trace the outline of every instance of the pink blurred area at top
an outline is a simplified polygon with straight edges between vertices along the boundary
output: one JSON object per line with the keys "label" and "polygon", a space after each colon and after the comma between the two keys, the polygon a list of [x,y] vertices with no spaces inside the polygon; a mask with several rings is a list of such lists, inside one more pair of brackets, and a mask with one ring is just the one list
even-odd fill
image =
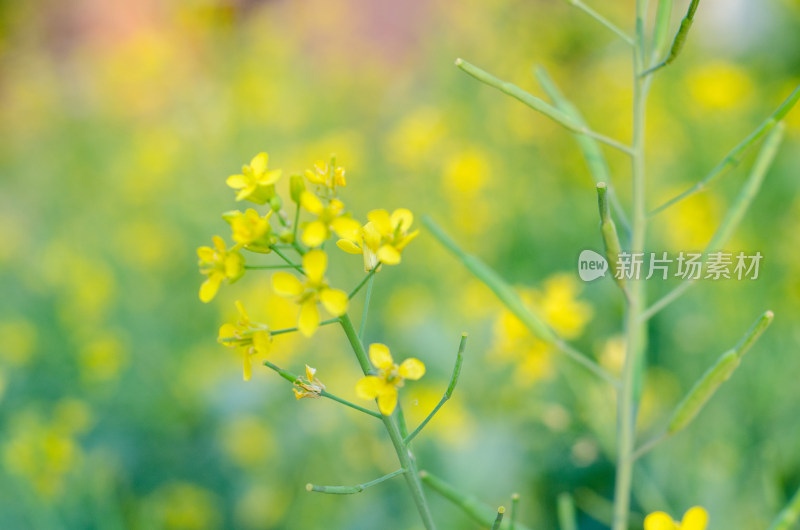
{"label": "pink blurred area at top", "polygon": [[113,48],[143,33],[192,29],[224,28],[234,32],[249,24],[264,22],[273,28],[289,31],[292,38],[297,39],[306,51],[315,55],[346,52],[354,59],[379,55],[385,60],[402,60],[405,51],[419,40],[428,27],[431,0],[406,0],[402,2],[386,0],[311,0],[286,1],[274,0],[184,0],[171,1],[149,0],[76,0],[71,2],[61,2],[28,6],[30,11],[36,11],[37,27],[18,29],[39,31],[46,47],[59,56],[70,53],[75,47]]}

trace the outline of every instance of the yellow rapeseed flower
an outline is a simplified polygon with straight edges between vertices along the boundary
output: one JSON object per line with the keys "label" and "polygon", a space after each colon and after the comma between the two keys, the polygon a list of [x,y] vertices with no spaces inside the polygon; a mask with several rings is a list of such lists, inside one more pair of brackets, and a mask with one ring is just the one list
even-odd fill
{"label": "yellow rapeseed flower", "polygon": [[272,275],[272,282],[274,291],[281,296],[293,297],[300,306],[298,321],[298,327],[301,333],[308,337],[312,336],[319,325],[320,317],[317,303],[320,302],[331,315],[338,317],[346,312],[348,304],[348,296],[344,291],[330,288],[324,277],[327,266],[327,256],[323,250],[312,250],[303,255],[302,264],[307,280],[304,284],[293,275],[287,272],[279,272]]}
{"label": "yellow rapeseed flower", "polygon": [[261,217],[255,209],[248,209],[243,213],[237,210],[224,213],[223,218],[230,224],[232,231],[232,237],[235,242],[248,250],[256,252],[266,253],[270,252],[270,245],[275,243],[278,240],[272,232],[269,220],[273,212],[270,210],[265,216]]}
{"label": "yellow rapeseed flower", "polygon": [[297,400],[304,398],[318,398],[323,390],[325,390],[325,385],[315,376],[317,369],[305,364],[306,377],[305,380],[298,378],[294,383],[293,391]]}
{"label": "yellow rapeseed flower", "polygon": [[235,247],[227,249],[224,240],[218,236],[213,236],[214,247],[202,247],[198,248],[199,265],[201,273],[207,276],[206,281],[200,287],[199,296],[201,301],[208,302],[214,298],[222,281],[226,279],[233,283],[244,275],[244,258]]}
{"label": "yellow rapeseed flower", "polygon": [[336,198],[330,199],[326,207],[320,198],[308,191],[303,191],[300,197],[300,203],[302,207],[312,214],[317,216],[316,220],[307,223],[304,227],[301,241],[310,247],[318,247],[335,232],[340,238],[355,239],[361,227],[359,223],[350,217],[345,211],[344,203]]}
{"label": "yellow rapeseed flower", "polygon": [[246,199],[257,204],[265,204],[276,195],[274,186],[282,174],[282,170],[268,170],[268,154],[263,152],[255,156],[251,161],[249,165],[243,165],[241,174],[233,175],[229,176],[226,182],[228,186],[238,191],[236,199],[238,201]]}
{"label": "yellow rapeseed flower", "polygon": [[398,395],[397,389],[403,386],[405,379],[418,380],[426,373],[425,365],[419,360],[415,358],[408,358],[399,365],[395,364],[388,347],[384,344],[376,343],[369,346],[369,353],[370,361],[377,371],[377,375],[368,375],[359,380],[355,389],[358,396],[363,399],[377,399],[380,412],[385,415],[391,415],[396,406]]}
{"label": "yellow rapeseed flower", "polygon": [[379,261],[392,266],[401,262],[401,254],[406,245],[418,235],[419,230],[408,232],[413,222],[413,213],[407,209],[401,208],[394,210],[391,214],[386,210],[380,209],[369,212],[368,218],[377,230],[381,237],[381,242],[376,254]]}
{"label": "yellow rapeseed flower", "polygon": [[330,193],[331,196],[336,196],[336,186],[346,187],[345,168],[335,165],[335,158],[332,158],[330,165],[322,161],[318,161],[314,164],[313,168],[305,171],[306,178],[313,184],[326,188],[326,193]]}
{"label": "yellow rapeseed flower", "polygon": [[265,355],[269,352],[271,345],[271,336],[267,325],[251,321],[243,305],[239,300],[235,304],[240,316],[239,320],[235,324],[227,323],[221,326],[219,331],[218,342],[228,347],[237,348],[241,352],[243,367],[243,381],[249,381],[252,376],[252,357]]}
{"label": "yellow rapeseed flower", "polygon": [[370,221],[363,226],[360,230],[358,236],[355,240],[341,239],[337,242],[337,246],[341,249],[352,254],[363,254],[365,272],[369,272],[375,268],[379,263],[377,253],[380,248],[381,240],[381,236],[374,224]]}
{"label": "yellow rapeseed flower", "polygon": [[655,512],[650,514],[645,518],[644,525],[644,530],[705,530],[708,523],[708,514],[704,508],[697,506],[690,509],[685,513],[681,522],[673,521],[671,517],[664,512]]}

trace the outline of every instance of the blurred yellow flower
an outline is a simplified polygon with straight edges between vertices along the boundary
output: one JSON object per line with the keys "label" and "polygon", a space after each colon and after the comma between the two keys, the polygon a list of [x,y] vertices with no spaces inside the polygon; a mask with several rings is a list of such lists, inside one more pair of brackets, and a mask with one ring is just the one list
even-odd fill
{"label": "blurred yellow flower", "polygon": [[318,247],[335,232],[340,238],[355,239],[361,227],[359,223],[350,217],[345,211],[344,203],[336,198],[330,199],[328,205],[324,205],[321,199],[309,191],[303,191],[300,197],[300,202],[304,209],[310,213],[317,216],[317,219],[305,224],[301,240],[310,247]]}
{"label": "blurred yellow flower", "polygon": [[80,349],[79,356],[81,375],[84,380],[96,382],[101,381],[108,381],[114,379],[126,363],[126,356],[125,349],[120,339],[111,334],[105,334],[87,341]]}
{"label": "blurred yellow flower", "polygon": [[378,375],[368,375],[359,380],[356,386],[356,394],[362,399],[372,400],[377,398],[379,409],[383,415],[391,415],[396,406],[398,394],[397,389],[403,386],[405,379],[418,380],[425,374],[425,365],[419,360],[415,358],[408,358],[399,365],[395,364],[388,347],[384,344],[376,343],[370,345],[369,352],[370,361],[377,371]]}
{"label": "blurred yellow flower", "polygon": [[242,468],[252,468],[264,463],[275,456],[276,442],[267,422],[262,418],[251,415],[237,415],[224,424],[218,436],[220,445],[226,456],[238,466]]}
{"label": "blurred yellow flower", "polygon": [[223,218],[230,224],[232,231],[232,239],[238,244],[251,251],[266,253],[270,252],[270,245],[275,243],[277,239],[271,232],[270,218],[273,212],[271,210],[263,217],[259,215],[257,211],[251,208],[247,210],[243,213],[237,210],[224,213]]}
{"label": "blurred yellow flower", "polygon": [[[542,290],[531,289],[521,292],[521,299],[563,338],[572,339],[582,334],[593,313],[591,306],[587,303],[576,299],[581,287],[573,277],[567,274],[556,274],[546,279]],[[552,347],[533,336],[525,325],[514,315],[505,309],[498,317],[495,326],[495,349],[502,356],[516,363],[518,367],[514,375],[516,384],[528,386],[538,381],[549,379],[553,374]]]}
{"label": "blurred yellow flower", "polygon": [[242,174],[233,175],[229,176],[226,182],[228,186],[238,191],[236,199],[238,201],[246,199],[257,204],[264,204],[271,200],[275,195],[275,190],[274,185],[280,178],[283,170],[268,170],[268,154],[263,152],[257,155],[251,160],[250,164],[242,166]]}
{"label": "blurred yellow flower", "polygon": [[705,530],[708,523],[708,514],[704,508],[697,506],[690,509],[685,513],[681,522],[673,521],[671,517],[664,512],[653,512],[646,517],[644,523],[644,530]]}
{"label": "blurred yellow flower", "polygon": [[741,107],[746,104],[753,94],[754,90],[752,81],[745,70],[734,64],[725,62],[717,62],[696,67],[688,76],[688,84],[690,93],[695,101],[704,108],[710,110],[728,110]]}
{"label": "blurred yellow flower", "polygon": [[335,317],[341,316],[348,308],[348,296],[344,291],[330,288],[324,277],[327,266],[327,256],[323,250],[311,250],[304,255],[302,261],[304,272],[307,278],[305,284],[288,272],[278,272],[272,275],[272,283],[274,291],[281,296],[292,297],[301,306],[298,318],[298,327],[301,333],[308,337],[312,336],[318,327],[320,319],[317,303],[321,302],[327,311]]}
{"label": "blurred yellow flower", "polygon": [[408,232],[413,222],[413,215],[411,211],[404,208],[393,210],[391,216],[387,210],[381,209],[371,211],[368,215],[369,220],[381,236],[381,243],[376,254],[379,261],[388,265],[394,265],[401,262],[401,254],[405,247],[419,234],[419,230]]}
{"label": "blurred yellow flower", "polygon": [[364,271],[368,272],[374,269],[378,264],[378,260],[377,253],[380,247],[381,240],[381,236],[372,221],[368,222],[360,229],[356,239],[352,240],[344,239],[337,240],[337,246],[346,252],[353,254],[362,254],[364,262]]}
{"label": "blurred yellow flower", "polygon": [[542,292],[535,291],[531,292],[531,302],[536,311],[557,334],[566,339],[573,339],[579,336],[594,314],[590,304],[576,299],[582,287],[573,274],[560,273],[551,276],[545,281]]}
{"label": "blurred yellow flower", "polygon": [[200,300],[206,303],[211,301],[215,296],[223,280],[227,279],[232,283],[244,276],[244,258],[235,248],[227,249],[224,240],[218,236],[213,236],[214,248],[208,247],[202,247],[198,248],[199,265],[201,273],[207,276],[206,281],[201,285],[199,293]]}
{"label": "blurred yellow flower", "polygon": [[483,189],[491,171],[488,159],[484,153],[476,149],[470,150],[454,154],[446,161],[443,174],[443,182],[448,193],[475,195]]}
{"label": "blurred yellow flower", "polygon": [[220,327],[218,341],[227,347],[238,348],[242,356],[243,370],[243,377],[246,382],[252,378],[252,357],[265,355],[269,352],[271,345],[271,336],[267,325],[251,321],[242,303],[237,300],[235,304],[240,316],[239,320],[235,324],[227,323]]}
{"label": "blurred yellow flower", "polygon": [[219,507],[219,499],[214,493],[197,485],[185,482],[175,481],[161,486],[149,496],[145,509],[150,519],[156,527],[172,530],[199,530],[220,528],[222,516]]}
{"label": "blurred yellow flower", "polygon": [[325,385],[320,380],[315,377],[316,369],[306,364],[305,367],[306,376],[305,380],[298,378],[294,383],[293,389],[296,399],[307,398],[319,398],[321,391],[325,390]]}

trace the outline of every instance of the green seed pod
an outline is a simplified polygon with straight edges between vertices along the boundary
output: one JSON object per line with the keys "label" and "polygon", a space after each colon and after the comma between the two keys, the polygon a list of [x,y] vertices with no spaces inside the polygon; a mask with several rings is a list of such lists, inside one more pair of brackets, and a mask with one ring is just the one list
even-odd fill
{"label": "green seed pod", "polygon": [[292,201],[299,204],[300,200],[300,197],[305,189],[305,185],[303,177],[300,175],[292,175],[290,178],[290,196]]}
{"label": "green seed pod", "polygon": [[607,198],[607,187],[605,183],[597,183],[598,203],[601,221],[601,233],[603,238],[606,256],[609,268],[613,275],[615,280],[621,288],[625,289],[625,282],[624,278],[617,278],[617,264],[621,250],[621,246],[615,224],[611,218],[609,204]]}
{"label": "green seed pod", "polygon": [[283,203],[282,204],[282,200],[279,195],[275,195],[270,199],[269,203],[272,210],[276,212],[280,211],[281,208]]}
{"label": "green seed pod", "polygon": [[722,355],[712,367],[708,369],[705,373],[676,408],[668,425],[667,434],[672,435],[684,429],[696,416],[721,385],[728,379],[740,364],[740,357],[735,349],[731,349]]}

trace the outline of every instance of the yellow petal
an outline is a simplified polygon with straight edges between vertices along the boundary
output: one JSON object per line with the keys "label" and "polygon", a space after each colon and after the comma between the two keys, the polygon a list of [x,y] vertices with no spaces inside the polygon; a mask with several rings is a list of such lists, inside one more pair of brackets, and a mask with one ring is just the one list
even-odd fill
{"label": "yellow petal", "polygon": [[220,284],[222,280],[221,276],[215,275],[210,277],[201,285],[199,293],[199,297],[202,302],[206,303],[210,302],[214,298],[218,291]]}
{"label": "yellow petal", "polygon": [[221,252],[225,252],[227,247],[224,241],[221,237],[217,236],[212,236],[212,240],[215,248],[216,248],[216,250]]}
{"label": "yellow petal", "polygon": [[406,232],[409,229],[413,222],[413,215],[411,211],[405,208],[395,209],[392,213],[390,219],[393,230],[394,229],[400,228],[402,232]]}
{"label": "yellow petal", "polygon": [[393,233],[389,212],[385,210],[381,209],[379,210],[374,210],[368,213],[368,218],[373,224],[379,233],[386,235]]}
{"label": "yellow petal", "polygon": [[705,530],[708,523],[709,516],[705,509],[699,506],[696,506],[689,509],[684,515],[680,526],[680,530]]}
{"label": "yellow petal", "polygon": [[418,380],[425,374],[426,370],[424,363],[415,358],[408,358],[402,362],[397,373],[402,377],[411,380]]}
{"label": "yellow petal", "polygon": [[393,360],[388,346],[380,343],[375,343],[370,345],[369,352],[370,361],[374,367],[383,369],[391,367],[393,363]]}
{"label": "yellow petal", "polygon": [[303,293],[305,288],[298,278],[287,272],[277,272],[272,275],[272,283],[273,289],[278,295],[285,296],[297,296]]}
{"label": "yellow petal", "polygon": [[282,174],[282,169],[277,169],[266,172],[262,177],[258,179],[258,183],[263,186],[271,185],[276,183],[280,178]]}
{"label": "yellow petal", "polygon": [[221,325],[218,336],[218,341],[224,345],[230,347],[234,347],[235,345],[231,343],[225,342],[222,340],[225,339],[235,338],[237,330],[233,324],[228,323]]}
{"label": "yellow petal", "polygon": [[303,303],[301,307],[298,322],[299,331],[306,337],[311,337],[319,326],[319,312],[316,303],[312,298]]}
{"label": "yellow petal", "polygon": [[327,266],[327,256],[325,252],[321,250],[311,250],[302,257],[303,269],[306,275],[311,283],[318,284],[322,282]]}
{"label": "yellow petal", "polygon": [[309,382],[312,382],[316,372],[316,369],[306,364],[305,366],[306,370],[306,377]]}
{"label": "yellow petal", "polygon": [[249,381],[252,376],[252,367],[250,357],[247,353],[243,353],[243,377],[244,381]]}
{"label": "yellow petal", "polygon": [[226,180],[226,184],[231,188],[236,189],[240,189],[245,188],[248,184],[246,177],[243,175],[239,174],[237,175],[233,175],[229,176]]}
{"label": "yellow petal", "polygon": [[214,260],[215,250],[206,246],[197,248],[197,252],[199,259],[205,262],[211,262]]}
{"label": "yellow petal", "polygon": [[395,408],[397,403],[397,388],[391,385],[386,385],[383,390],[378,396],[378,406],[381,413],[385,415],[391,415]]}
{"label": "yellow petal", "polygon": [[644,525],[644,530],[678,530],[678,529],[675,523],[669,515],[663,512],[655,512],[650,514],[645,518]]}
{"label": "yellow petal", "polygon": [[255,174],[261,174],[265,172],[268,166],[268,154],[264,152],[261,152],[254,157],[250,162],[250,166]]}
{"label": "yellow petal", "polygon": [[375,226],[372,222],[369,222],[363,226],[363,237],[364,245],[368,248],[370,248],[373,252],[377,251],[380,245],[381,236]]}
{"label": "yellow petal", "polygon": [[327,238],[329,234],[326,225],[320,221],[317,220],[307,224],[304,229],[301,239],[304,244],[312,248],[320,246]]}
{"label": "yellow petal", "polygon": [[302,207],[312,214],[318,215],[322,212],[324,208],[322,203],[318,197],[312,193],[308,191],[304,191],[301,195],[300,200]]}
{"label": "yellow petal", "polygon": [[351,254],[361,254],[362,252],[361,248],[355,243],[351,241],[344,239],[339,239],[336,244],[342,250]]}
{"label": "yellow petal", "polygon": [[384,245],[378,249],[377,254],[378,260],[388,265],[395,265],[401,262],[401,255],[394,246],[388,245]]}
{"label": "yellow petal", "polygon": [[249,323],[249,318],[241,301],[237,300],[236,302],[235,300],[235,305],[241,317],[241,318],[245,324]]}
{"label": "yellow petal", "polygon": [[384,388],[386,384],[383,379],[376,376],[365,376],[357,382],[355,389],[357,396],[362,399],[375,399]]}
{"label": "yellow petal", "polygon": [[348,217],[337,217],[332,221],[331,226],[338,236],[345,239],[356,240],[359,236],[361,230],[361,226],[358,221]]}
{"label": "yellow petal", "polygon": [[252,334],[253,346],[255,349],[257,354],[262,355],[268,354],[271,348],[271,334],[267,331],[258,331]]}
{"label": "yellow petal", "polygon": [[347,293],[338,289],[332,289],[328,288],[321,291],[320,294],[320,300],[327,311],[332,315],[337,317],[340,316],[346,312],[348,305],[348,298]]}
{"label": "yellow petal", "polygon": [[398,241],[396,241],[394,246],[401,252],[405,247],[409,243],[418,236],[420,230],[416,230],[410,233],[403,237]]}

